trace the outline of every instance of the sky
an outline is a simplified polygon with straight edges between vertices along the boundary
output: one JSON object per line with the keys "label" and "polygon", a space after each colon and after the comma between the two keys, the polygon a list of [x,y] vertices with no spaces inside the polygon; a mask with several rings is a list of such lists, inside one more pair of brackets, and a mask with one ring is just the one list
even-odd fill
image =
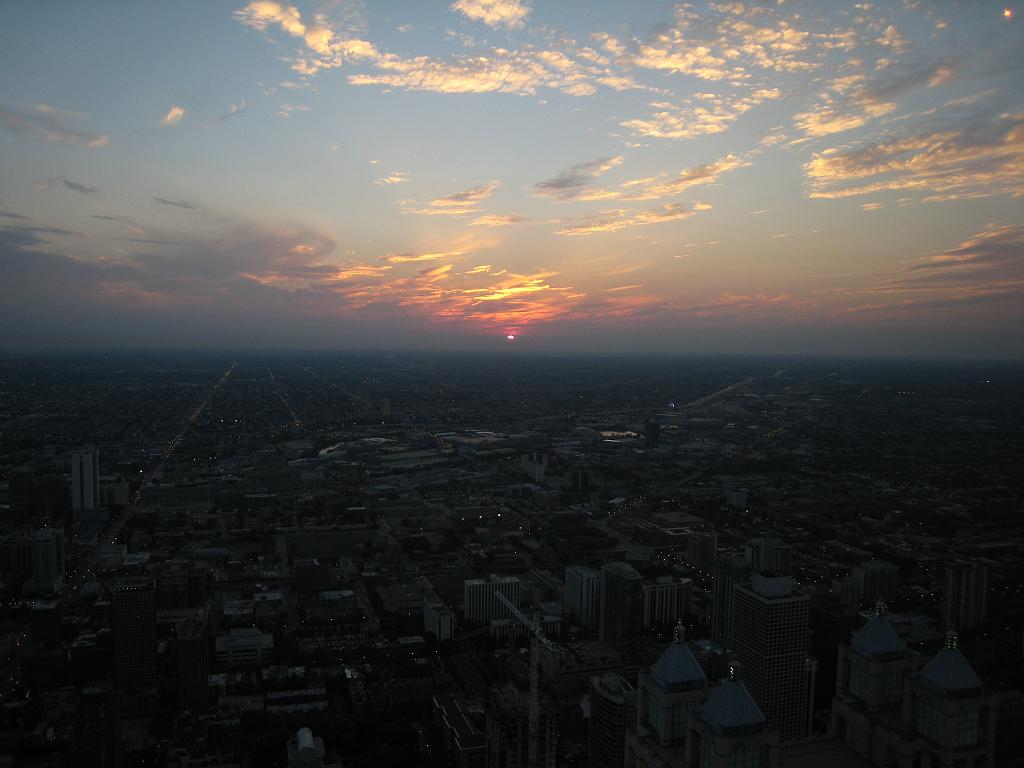
{"label": "sky", "polygon": [[1024,358],[1024,6],[975,0],[836,3],[811,1],[692,3],[550,0],[356,0],[150,3],[9,1],[0,13],[0,348],[516,349],[542,352],[813,353],[965,358]]}

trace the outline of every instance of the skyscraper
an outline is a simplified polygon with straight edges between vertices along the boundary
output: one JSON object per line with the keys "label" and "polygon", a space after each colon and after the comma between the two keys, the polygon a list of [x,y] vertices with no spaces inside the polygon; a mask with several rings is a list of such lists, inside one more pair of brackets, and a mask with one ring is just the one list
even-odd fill
{"label": "skyscraper", "polygon": [[714,570],[714,584],[712,594],[712,639],[723,648],[734,648],[734,626],[735,586],[749,582],[750,573],[749,564],[742,553],[733,552],[719,555]]}
{"label": "skyscraper", "polygon": [[85,510],[95,510],[99,508],[99,466],[98,451],[92,445],[74,450],[71,455],[72,483],[72,512],[77,512]]}
{"label": "skyscraper", "polygon": [[600,575],[592,569],[582,565],[566,566],[565,573],[565,601],[574,621],[583,626],[594,628],[598,626],[600,611]]}
{"label": "skyscraper", "polygon": [[187,708],[199,711],[203,710],[209,705],[209,643],[204,620],[196,617],[180,623],[176,630],[176,645],[179,708],[183,709]]}
{"label": "skyscraper", "polygon": [[753,571],[770,576],[792,576],[792,546],[776,538],[767,537],[750,539],[745,547],[747,558]]}
{"label": "skyscraper", "polygon": [[601,586],[600,637],[601,642],[613,649],[627,662],[634,662],[638,656],[642,614],[642,577],[632,566],[624,562],[612,562],[601,566]]}
{"label": "skyscraper", "polygon": [[646,629],[657,626],[674,624],[683,618],[687,613],[692,581],[684,578],[677,579],[670,576],[657,577],[654,583],[646,583],[642,585],[642,626]]}
{"label": "skyscraper", "polygon": [[519,604],[520,582],[518,577],[492,575],[487,579],[469,579],[464,582],[464,617],[468,623],[485,623],[495,619],[509,618],[511,614],[507,607],[495,597],[496,592],[502,594],[515,605]]}
{"label": "skyscraper", "polygon": [[65,551],[64,532],[62,528],[45,528],[33,532],[31,540],[31,558],[32,582],[34,591],[48,593],[58,592],[62,589],[65,570]]}
{"label": "skyscraper", "polygon": [[591,677],[590,696],[590,721],[588,735],[588,751],[589,765],[593,768],[620,768],[624,765],[627,734],[634,730],[636,721],[636,690],[625,678],[615,674]]}
{"label": "skyscraper", "polygon": [[735,644],[742,667],[743,678],[756,702],[765,714],[770,729],[778,730],[783,741],[801,738],[806,735],[813,692],[813,668],[808,662],[809,595],[794,593],[792,577],[769,577],[754,573],[751,586],[736,586],[735,591]]}
{"label": "skyscraper", "polygon": [[149,687],[156,684],[156,656],[155,591],[152,581],[147,579],[128,579],[120,581],[113,589],[111,628],[112,632],[114,677],[117,687],[124,689]]}
{"label": "skyscraper", "polygon": [[943,613],[944,628],[960,631],[968,630],[984,624],[987,620],[989,573],[987,565],[971,560],[959,560],[946,565]]}

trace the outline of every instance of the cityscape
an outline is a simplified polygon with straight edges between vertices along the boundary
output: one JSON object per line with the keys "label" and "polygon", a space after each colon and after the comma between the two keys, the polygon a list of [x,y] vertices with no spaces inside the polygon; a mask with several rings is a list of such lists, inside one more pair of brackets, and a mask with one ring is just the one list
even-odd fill
{"label": "cityscape", "polygon": [[1024,768],[1024,29],[1016,3],[948,0],[197,0],[157,3],[10,0],[0,6],[0,654],[0,768]]}

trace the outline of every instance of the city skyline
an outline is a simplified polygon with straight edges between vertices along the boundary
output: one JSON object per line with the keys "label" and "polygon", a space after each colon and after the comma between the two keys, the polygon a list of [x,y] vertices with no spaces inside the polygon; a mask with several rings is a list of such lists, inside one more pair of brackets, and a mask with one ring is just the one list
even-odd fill
{"label": "city skyline", "polygon": [[563,3],[498,0],[416,3],[333,1],[315,3],[223,2],[141,7],[122,3],[6,5],[0,26],[0,270],[8,278],[0,347],[202,347],[500,349],[558,351],[846,353],[908,356],[1021,358],[1024,347],[1024,66],[1020,11],[1014,3]]}

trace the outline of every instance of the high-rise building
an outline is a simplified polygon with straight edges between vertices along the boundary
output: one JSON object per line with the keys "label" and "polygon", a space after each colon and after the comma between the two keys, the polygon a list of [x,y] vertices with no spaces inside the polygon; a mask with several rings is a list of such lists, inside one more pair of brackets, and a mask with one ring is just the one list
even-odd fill
{"label": "high-rise building", "polygon": [[809,621],[811,632],[811,653],[817,660],[819,665],[816,677],[814,709],[825,710],[829,709],[835,690],[838,646],[849,638],[851,634],[861,623],[861,618],[857,613],[851,612],[839,597],[834,594],[814,594],[810,596],[809,611]]}
{"label": "high-rise building", "polygon": [[[511,686],[493,688],[487,702],[486,739],[488,755],[487,765],[505,768],[527,768],[531,765],[530,756],[529,702],[528,693]],[[541,696],[538,702],[538,732],[534,736],[537,752],[536,765],[540,768],[554,768],[557,749],[557,704],[548,696]]]}
{"label": "high-rise building", "polygon": [[101,768],[119,768],[122,764],[120,729],[120,702],[118,694],[106,684],[88,685],[82,689],[75,714],[74,741],[69,757],[68,764]]}
{"label": "high-rise building", "polygon": [[35,482],[35,472],[32,466],[24,465],[11,470],[9,484],[10,492],[10,505],[12,516],[11,523],[15,524],[23,522],[32,510],[34,504]]}
{"label": "high-rise building", "polygon": [[692,580],[684,578],[677,579],[670,576],[657,577],[654,583],[642,584],[642,624],[645,629],[657,626],[673,625],[686,616],[692,587]]}
{"label": "high-rise building", "polygon": [[688,564],[693,568],[705,574],[711,574],[715,565],[717,550],[717,533],[712,530],[697,530],[691,532],[686,538],[686,556]]}
{"label": "high-rise building", "polygon": [[636,660],[638,656],[642,614],[642,577],[630,564],[623,562],[605,563],[601,568],[600,641],[614,650],[628,663]]}
{"label": "high-rise building", "polygon": [[730,678],[715,688],[702,708],[700,720],[695,730],[700,742],[699,767],[704,768],[776,768],[779,759],[778,733],[768,728],[767,719],[742,681],[734,679],[730,673]]}
{"label": "high-rise building", "polygon": [[945,628],[960,631],[972,629],[986,623],[988,616],[988,602],[989,570],[986,565],[972,560],[958,560],[947,564],[945,571],[945,595],[943,607],[943,621]]}
{"label": "high-rise building", "polygon": [[205,710],[209,703],[209,643],[205,621],[197,617],[180,623],[177,627],[175,641],[177,661],[178,703],[180,709]]}
{"label": "high-rise building", "polygon": [[588,764],[593,768],[622,768],[625,760],[627,736],[634,730],[636,721],[636,690],[626,679],[615,673],[592,677],[589,694],[590,706],[590,720],[588,732]]}
{"label": "high-rise building", "polygon": [[990,766],[994,764],[1000,694],[986,688],[958,647],[956,632],[948,633],[946,646],[922,668],[923,658],[909,650],[880,611],[840,648],[835,695],[829,733],[873,765],[970,766]]}
{"label": "high-rise building", "polygon": [[65,549],[64,532],[62,528],[45,528],[33,532],[31,539],[31,564],[33,591],[44,593],[54,593],[62,590],[65,571]]}
{"label": "high-rise building", "polygon": [[899,568],[896,564],[881,560],[868,560],[852,568],[852,576],[859,584],[862,598],[872,603],[878,600],[890,600],[897,595],[899,583]]}
{"label": "high-rise building", "polygon": [[455,618],[452,612],[436,594],[430,593],[424,597],[423,613],[424,627],[424,633],[433,635],[439,642],[450,640],[455,636]]}
{"label": "high-rise building", "polygon": [[111,619],[114,677],[116,685],[121,689],[150,687],[156,684],[156,649],[155,588],[150,579],[125,579],[115,585],[112,596]]}
{"label": "high-rise building", "polygon": [[720,555],[717,559],[714,571],[714,584],[712,592],[712,639],[720,646],[727,649],[734,648],[734,622],[735,586],[750,582],[750,567],[743,553],[731,552]]}
{"label": "high-rise building", "polygon": [[30,616],[30,632],[33,643],[41,645],[47,649],[60,649],[62,644],[62,612],[60,602],[56,600],[49,601],[37,600],[32,605]]}
{"label": "high-rise building", "polygon": [[792,546],[776,538],[766,537],[750,539],[745,547],[746,555],[752,570],[767,576],[792,576]]}
{"label": "high-rise building", "polygon": [[600,612],[600,575],[593,569],[580,565],[565,567],[565,600],[566,606],[574,621],[580,625],[592,628],[598,627]]}
{"label": "high-rise building", "polygon": [[94,510],[99,509],[99,464],[98,451],[92,445],[74,450],[71,455],[72,485],[72,512],[76,513],[85,510]]}
{"label": "high-rise building", "polygon": [[511,613],[506,605],[494,595],[501,594],[514,604],[518,606],[520,593],[520,581],[518,577],[492,575],[487,579],[470,579],[464,581],[464,616],[467,623],[482,624],[497,619],[506,619],[511,617]]}
{"label": "high-rise building", "polygon": [[708,695],[707,681],[705,673],[686,643],[684,627],[678,624],[672,641],[648,672],[640,671],[638,675],[636,734],[627,737],[627,765],[639,768],[662,768],[666,766],[689,766],[693,764],[695,741],[690,734],[699,718],[701,709]]}
{"label": "high-rise building", "polygon": [[808,657],[809,595],[795,593],[792,576],[770,577],[755,573],[750,586],[737,586],[735,609],[735,643],[744,678],[752,696],[766,716],[769,729],[778,730],[782,741],[803,738],[808,732],[813,694],[813,669]]}

